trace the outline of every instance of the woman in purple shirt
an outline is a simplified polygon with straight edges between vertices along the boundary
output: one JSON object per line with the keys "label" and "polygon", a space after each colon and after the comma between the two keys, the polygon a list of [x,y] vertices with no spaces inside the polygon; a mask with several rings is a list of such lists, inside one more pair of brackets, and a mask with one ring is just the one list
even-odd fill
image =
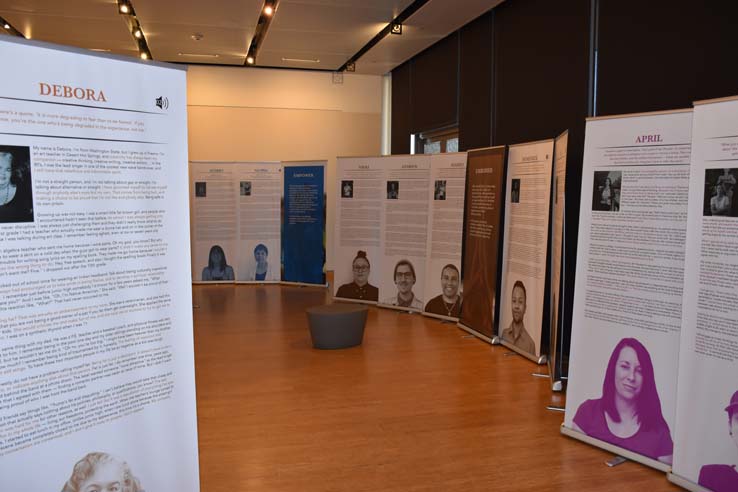
{"label": "woman in purple shirt", "polygon": [[588,400],[580,405],[573,420],[574,428],[590,436],[645,456],[670,464],[672,460],[673,444],[668,426],[662,414],[660,400],[657,392],[653,366],[649,353],[641,343],[633,338],[625,338],[618,343],[611,356],[606,371],[601,398]]}

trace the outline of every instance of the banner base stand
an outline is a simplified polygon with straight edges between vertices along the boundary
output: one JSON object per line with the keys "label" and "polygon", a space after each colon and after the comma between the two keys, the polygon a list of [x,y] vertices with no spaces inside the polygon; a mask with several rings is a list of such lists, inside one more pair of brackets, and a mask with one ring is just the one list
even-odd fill
{"label": "banner base stand", "polygon": [[605,464],[609,467],[615,467],[620,465],[628,461],[628,459],[624,457],[618,455],[605,462]]}
{"label": "banner base stand", "polygon": [[589,436],[579,431],[574,430],[566,427],[563,423],[560,427],[560,432],[569,437],[573,438],[623,457],[635,462],[637,462],[663,472],[671,473],[671,465],[659,461],[636,453]]}
{"label": "banner base stand", "polygon": [[491,341],[492,344],[495,345],[501,345],[502,343],[501,338],[498,336],[494,336]]}
{"label": "banner base stand", "polygon": [[557,381],[553,381],[552,386],[552,391],[560,392],[563,391],[563,381],[559,380],[555,380]]}
{"label": "banner base stand", "polygon": [[711,492],[710,490],[699,485],[687,479],[673,473],[669,472],[667,476],[668,481],[677,485],[687,490],[694,492]]}
{"label": "banner base stand", "polygon": [[565,407],[562,407],[554,405],[549,405],[545,407],[547,410],[561,412],[565,412]]}
{"label": "banner base stand", "polygon": [[494,345],[495,344],[493,340],[498,337],[491,338],[467,326],[460,322],[456,326],[469,333],[486,342]]}
{"label": "banner base stand", "polygon": [[533,354],[530,354],[521,350],[513,344],[509,343],[504,340],[501,340],[501,344],[512,351],[513,351],[530,360],[531,360],[539,365],[544,365],[547,361],[547,356],[545,355],[537,356]]}

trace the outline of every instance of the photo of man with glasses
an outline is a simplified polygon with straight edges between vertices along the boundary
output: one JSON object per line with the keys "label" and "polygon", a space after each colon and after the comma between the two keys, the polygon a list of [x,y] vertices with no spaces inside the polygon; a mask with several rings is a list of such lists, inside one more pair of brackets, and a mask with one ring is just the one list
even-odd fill
{"label": "photo of man with glasses", "polygon": [[394,281],[398,290],[397,295],[386,299],[383,302],[384,304],[421,310],[423,309],[423,302],[415,296],[412,290],[416,282],[416,277],[415,270],[411,262],[405,259],[398,261],[394,269]]}

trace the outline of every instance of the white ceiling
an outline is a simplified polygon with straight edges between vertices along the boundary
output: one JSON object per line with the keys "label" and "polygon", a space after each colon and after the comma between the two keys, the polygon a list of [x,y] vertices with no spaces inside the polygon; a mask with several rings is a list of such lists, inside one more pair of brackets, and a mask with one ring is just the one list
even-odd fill
{"label": "white ceiling", "polygon": [[[393,19],[411,4],[413,0],[281,0],[257,55],[256,66],[336,70],[367,43]],[[208,2],[195,0],[131,0],[153,58],[159,61],[243,65],[264,0],[216,0]],[[124,17],[118,13],[116,0],[2,0],[0,15],[28,38],[131,56],[138,56],[137,47]],[[463,25],[499,4],[502,0],[431,0],[404,23],[402,36],[388,35],[356,62],[356,73],[384,74]],[[197,32],[203,38],[198,41],[191,39]]]}

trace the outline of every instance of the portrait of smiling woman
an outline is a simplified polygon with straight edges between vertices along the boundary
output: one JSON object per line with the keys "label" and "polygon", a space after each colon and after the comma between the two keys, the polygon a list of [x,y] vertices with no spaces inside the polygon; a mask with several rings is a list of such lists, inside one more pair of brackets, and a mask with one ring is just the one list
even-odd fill
{"label": "portrait of smiling woman", "polygon": [[138,480],[132,473],[127,463],[106,453],[94,452],[88,454],[75,464],[71,476],[64,486],[61,492],[145,492]]}
{"label": "portrait of smiling woman", "polygon": [[6,146],[0,146],[0,223],[34,222],[33,210],[32,189],[30,175],[30,151],[28,147]]}
{"label": "portrait of smiling woman", "polygon": [[573,428],[595,438],[668,464],[672,463],[673,445],[668,426],[662,414],[661,405],[656,386],[653,365],[649,353],[639,341],[633,338],[624,338],[616,346],[611,355],[605,374],[601,398],[588,400],[580,405],[573,420]]}
{"label": "portrait of smiling woman", "polygon": [[336,297],[372,301],[378,301],[378,288],[369,283],[370,267],[370,263],[366,252],[359,250],[352,263],[353,282],[341,285],[336,292]]}

